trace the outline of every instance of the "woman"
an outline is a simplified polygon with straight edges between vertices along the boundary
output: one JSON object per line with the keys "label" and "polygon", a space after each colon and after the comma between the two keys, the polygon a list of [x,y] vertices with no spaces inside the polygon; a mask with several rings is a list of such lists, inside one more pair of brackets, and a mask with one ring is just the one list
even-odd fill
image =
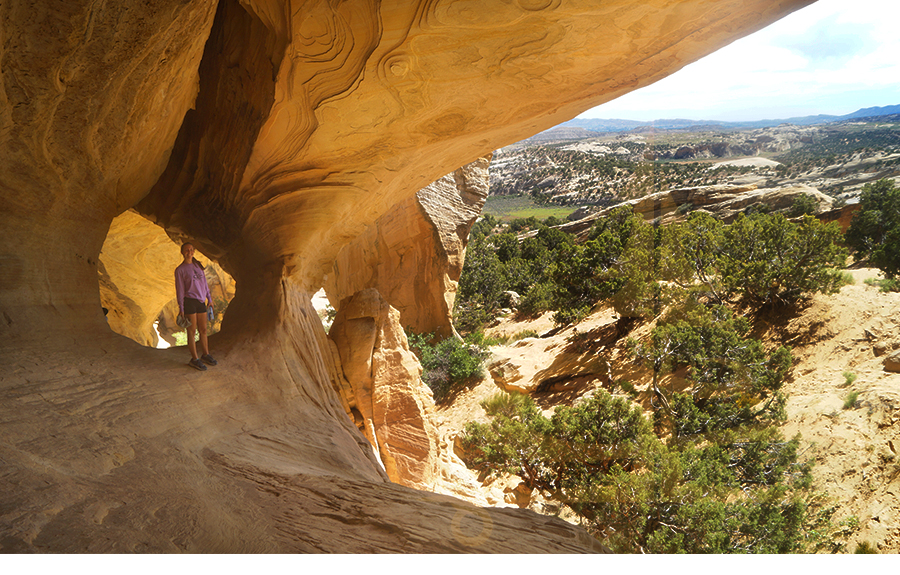
{"label": "woman", "polygon": [[[187,328],[187,337],[188,345],[192,358],[188,364],[201,371],[207,370],[205,363],[211,365],[217,365],[217,361],[209,354],[207,335],[207,304],[211,306],[212,301],[203,266],[193,257],[195,251],[193,245],[189,243],[184,243],[180,249],[184,260],[175,270],[175,277],[176,293],[180,311],[179,318],[185,318],[190,322]],[[195,340],[195,330],[199,330],[199,337],[203,354],[198,357]]]}

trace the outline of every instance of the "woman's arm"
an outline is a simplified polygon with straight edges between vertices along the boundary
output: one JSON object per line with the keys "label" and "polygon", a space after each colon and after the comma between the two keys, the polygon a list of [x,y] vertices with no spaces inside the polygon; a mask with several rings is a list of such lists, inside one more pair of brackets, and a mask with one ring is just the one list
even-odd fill
{"label": "woman's arm", "polygon": [[175,271],[175,277],[176,297],[180,312],[180,315],[184,315],[184,302],[183,304],[184,296],[184,288],[182,279],[180,276],[178,267]]}

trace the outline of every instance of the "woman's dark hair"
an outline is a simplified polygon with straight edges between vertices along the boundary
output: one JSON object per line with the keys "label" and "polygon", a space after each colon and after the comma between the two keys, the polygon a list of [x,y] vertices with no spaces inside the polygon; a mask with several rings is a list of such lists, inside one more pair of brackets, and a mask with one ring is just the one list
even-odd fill
{"label": "woman's dark hair", "polygon": [[[193,244],[190,242],[184,242],[181,247],[181,252],[183,256],[185,249],[186,246],[191,245],[193,248]],[[201,263],[195,258],[192,258],[194,264],[201,268],[201,269],[205,269],[205,266]]]}

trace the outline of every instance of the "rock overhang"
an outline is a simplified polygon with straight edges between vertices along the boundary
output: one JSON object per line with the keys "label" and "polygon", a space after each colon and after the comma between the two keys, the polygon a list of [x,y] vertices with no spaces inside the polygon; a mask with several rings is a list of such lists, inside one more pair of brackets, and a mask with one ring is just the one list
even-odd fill
{"label": "rock overhang", "polygon": [[[378,502],[380,471],[332,390],[336,360],[309,301],[339,250],[389,209],[439,177],[495,149],[548,128],[584,110],[659,79],[698,58],[806,4],[811,0],[572,1],[292,2],[273,0],[159,0],[143,4],[58,1],[1,5],[0,174],[0,262],[0,386],[7,395],[0,409],[3,460],[16,462],[4,500],[19,510],[22,522],[0,525],[4,536],[33,548],[105,550],[79,536],[131,537],[80,512],[85,505],[118,506],[104,499],[128,496],[128,482],[153,467],[197,482],[192,506],[181,526],[215,524],[213,499],[202,487],[213,460],[229,493],[267,489],[267,473],[289,461],[290,472],[336,476],[368,485],[361,491]],[[218,344],[228,370],[199,382],[189,381],[170,360],[175,351],[140,350],[110,336],[100,309],[97,261],[112,218],[131,207],[165,228],[170,236],[190,238],[237,279],[238,292]],[[259,530],[259,549],[348,549],[327,529],[311,526],[311,548]],[[115,471],[120,454],[110,452],[108,469],[76,464],[68,476],[47,470],[68,468],[66,461],[128,443],[137,447],[129,470]],[[188,526],[183,549],[239,549],[240,534],[254,532],[255,522],[236,527],[225,545]],[[179,505],[145,491],[133,497],[134,520]],[[290,496],[281,507],[268,502],[264,523],[275,524],[289,512]],[[79,437],[79,448],[62,453],[53,435]],[[402,550],[409,540],[399,537],[383,543],[384,550]],[[159,550],[169,549],[162,523],[153,539]],[[444,527],[417,532],[419,538],[447,536]],[[160,371],[156,379],[128,363],[136,358],[140,367]],[[46,513],[62,505],[70,515]],[[373,517],[388,504],[372,503]],[[264,453],[277,452],[278,466]]]}

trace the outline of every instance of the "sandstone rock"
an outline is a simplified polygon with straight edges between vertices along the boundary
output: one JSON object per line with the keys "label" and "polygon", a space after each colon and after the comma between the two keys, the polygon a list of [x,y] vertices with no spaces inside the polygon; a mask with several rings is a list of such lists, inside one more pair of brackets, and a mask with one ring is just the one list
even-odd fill
{"label": "sandstone rock", "polygon": [[[658,79],[802,6],[810,0],[749,0],[570,3],[526,1],[463,5],[455,2],[365,3],[284,2],[277,0],[159,0],[151,3],[50,1],[0,4],[0,34],[3,38],[0,159],[0,356],[0,457],[5,465],[0,481],[0,543],[4,550],[67,552],[528,551],[596,551],[599,545],[582,530],[519,510],[476,510],[453,499],[390,485],[365,439],[349,419],[336,391],[342,375],[311,301],[341,248],[414,192],[461,165]],[[213,344],[221,365],[207,373],[185,372],[183,350],[150,350],[110,332],[100,308],[99,256],[113,218],[132,207],[176,238],[189,238],[235,279],[237,290]],[[414,446],[419,439],[390,434],[385,443]]]}
{"label": "sandstone rock", "polygon": [[[832,199],[814,188],[804,185],[758,189],[756,185],[714,185],[708,186],[675,189],[649,195],[639,199],[627,201],[608,208],[591,212],[583,219],[566,223],[558,227],[566,232],[584,236],[596,220],[604,217],[614,209],[621,206],[631,206],[636,213],[641,215],[647,220],[655,220],[664,225],[683,219],[688,212],[679,211],[679,207],[689,205],[693,209],[702,209],[708,211],[727,223],[732,221],[749,207],[754,205],[767,206],[770,210],[785,212],[791,208],[795,200],[801,195],[812,196],[819,206],[819,212],[825,213],[830,210]],[[532,235],[537,232],[528,232],[522,236]]]}
{"label": "sandstone rock", "polygon": [[886,357],[883,362],[885,370],[892,372],[900,373],[900,353],[895,353]]}
{"label": "sandstone rock", "polygon": [[[158,341],[152,324],[162,317],[160,333],[163,337],[182,330],[175,325],[174,318],[178,313],[173,276],[173,271],[181,261],[180,246],[171,240],[162,229],[129,209],[114,219],[99,258],[101,304],[109,309],[108,320],[111,330],[144,345],[155,347]],[[198,252],[195,257],[203,264],[217,313],[221,314],[234,295],[235,287],[233,279],[216,264]]]}
{"label": "sandstone rock", "polygon": [[432,489],[438,478],[438,432],[430,418],[434,405],[430,389],[420,380],[421,367],[408,346],[405,334],[399,323],[399,312],[390,306],[374,288],[368,288],[343,301],[328,335],[339,351],[343,373],[354,395],[346,399],[351,408],[357,408],[363,419],[363,431],[378,453],[391,480],[406,485],[423,489]]}
{"label": "sandstone rock", "polygon": [[513,309],[517,309],[520,303],[520,295],[514,291],[505,291],[500,294],[500,304],[507,308]]}
{"label": "sandstone rock", "polygon": [[507,489],[506,494],[506,501],[516,505],[521,508],[525,508],[529,507],[532,501],[532,496],[533,490],[529,488],[522,482],[518,484],[518,485],[511,489]]}
{"label": "sandstone rock", "polygon": [[527,385],[516,385],[522,378],[521,374],[518,366],[507,358],[496,357],[487,367],[490,374],[496,385],[505,391],[512,392],[526,393],[532,387]]}
{"label": "sandstone rock", "polygon": [[845,205],[839,208],[831,209],[817,216],[825,223],[837,221],[841,228],[842,232],[846,232],[855,213],[860,207],[859,203]]}
{"label": "sandstone rock", "polygon": [[338,255],[325,281],[325,290],[337,310],[344,298],[370,287],[378,290],[389,304],[400,312],[401,324],[417,333],[436,333],[444,337],[455,335],[452,323],[452,312],[457,283],[461,274],[469,230],[481,213],[488,191],[488,168],[491,157],[484,157],[463,167],[420,190],[413,198],[400,203],[370,226],[360,237],[345,246]]}

